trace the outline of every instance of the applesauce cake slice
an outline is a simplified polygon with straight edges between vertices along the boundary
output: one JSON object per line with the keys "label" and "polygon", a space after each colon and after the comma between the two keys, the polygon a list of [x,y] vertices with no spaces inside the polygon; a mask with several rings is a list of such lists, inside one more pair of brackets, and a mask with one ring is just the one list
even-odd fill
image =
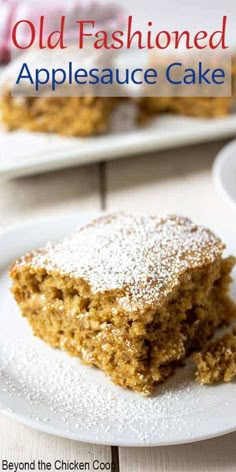
{"label": "applesauce cake slice", "polygon": [[141,122],[149,116],[157,114],[170,112],[174,114],[204,118],[216,118],[228,116],[231,113],[233,105],[233,97],[179,97],[169,96],[171,97],[145,97],[139,100],[139,106]]}
{"label": "applesauce cake slice", "polygon": [[10,271],[13,282],[12,290],[23,314],[32,326],[34,334],[54,347],[62,349],[74,356],[81,358],[84,363],[100,368],[117,384],[147,395],[153,392],[156,384],[165,380],[194,347],[203,345],[219,326],[230,321],[235,315],[235,307],[228,294],[231,270],[235,262],[233,257],[223,258],[224,245],[210,230],[196,225],[189,219],[177,216],[168,216],[164,218],[142,214],[117,213],[101,217],[55,244],[49,243],[43,248],[26,255],[15,262]]}
{"label": "applesauce cake slice", "polygon": [[1,108],[2,120],[8,131],[14,131],[20,129],[35,132],[56,133],[63,136],[80,137],[86,137],[100,134],[106,132],[110,124],[112,112],[117,102],[114,98],[88,96],[80,97],[70,96],[72,97],[49,97],[45,96],[31,97],[17,97],[11,96],[11,91],[5,91],[1,100]]}

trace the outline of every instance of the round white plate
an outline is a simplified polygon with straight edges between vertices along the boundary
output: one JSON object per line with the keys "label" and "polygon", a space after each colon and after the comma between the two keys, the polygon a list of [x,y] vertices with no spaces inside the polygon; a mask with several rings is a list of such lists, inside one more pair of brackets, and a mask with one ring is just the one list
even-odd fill
{"label": "round white plate", "polygon": [[218,191],[222,196],[225,200],[228,203],[236,209],[236,139],[223,148],[218,155],[214,163],[213,170],[213,176],[216,187]]}
{"label": "round white plate", "polygon": [[[185,368],[181,368],[165,385],[158,387],[154,396],[149,398],[142,396],[131,391],[127,391],[112,384],[100,370],[81,365],[79,359],[70,357],[65,353],[51,348],[33,336],[26,320],[22,318],[10,292],[10,281],[8,275],[8,267],[13,260],[24,253],[41,245],[49,239],[55,239],[64,235],[90,219],[91,215],[72,215],[66,218],[26,225],[10,230],[0,236],[1,269],[0,267],[0,406],[2,412],[32,427],[45,432],[81,441],[102,444],[128,446],[151,446],[177,444],[205,439],[236,430],[236,386],[235,382],[210,387],[198,386],[193,379],[193,367],[190,361]],[[234,235],[222,234],[228,246],[229,251],[236,254],[236,239]],[[233,289],[236,297],[236,282]]]}

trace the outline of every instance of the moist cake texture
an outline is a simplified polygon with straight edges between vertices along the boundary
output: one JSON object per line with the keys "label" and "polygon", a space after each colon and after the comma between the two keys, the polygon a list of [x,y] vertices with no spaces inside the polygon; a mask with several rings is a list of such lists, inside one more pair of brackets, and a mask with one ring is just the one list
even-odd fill
{"label": "moist cake texture", "polygon": [[117,384],[145,394],[151,394],[158,383],[164,381],[188,354],[191,350],[202,347],[220,325],[229,323],[235,315],[235,307],[228,294],[231,270],[235,262],[233,257],[223,258],[224,245],[210,230],[196,225],[189,219],[177,216],[160,218],[143,214],[133,214],[117,213],[99,218],[56,244],[49,243],[43,248],[29,254],[16,261],[10,271],[13,282],[12,290],[23,314],[32,326],[34,334],[52,346],[63,349],[72,355],[80,357],[84,363],[99,367]]}
{"label": "moist cake texture", "polygon": [[220,381],[229,382],[236,376],[236,328],[234,328],[232,332],[226,334],[222,337],[211,343],[207,347],[203,352],[196,353],[193,357],[197,367],[196,377],[198,382],[202,384],[212,384]]}
{"label": "moist cake texture", "polygon": [[109,125],[113,106],[115,102],[113,98],[87,96],[81,97],[15,97],[11,96],[11,92],[7,91],[3,96],[1,105],[2,121],[9,131],[20,129],[37,132],[57,133],[65,136],[84,137],[99,134],[105,132]]}

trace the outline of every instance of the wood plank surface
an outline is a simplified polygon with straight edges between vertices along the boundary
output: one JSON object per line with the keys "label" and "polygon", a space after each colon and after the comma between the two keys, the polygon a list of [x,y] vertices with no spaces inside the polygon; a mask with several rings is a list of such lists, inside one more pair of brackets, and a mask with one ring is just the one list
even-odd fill
{"label": "wood plank surface", "polygon": [[236,468],[236,450],[235,446],[236,438],[236,433],[213,439],[197,443],[174,446],[154,448],[120,448],[119,454],[120,460],[120,472],[235,472]]}
{"label": "wood plank surface", "polygon": [[81,463],[88,462],[92,471],[93,469],[93,462],[96,461],[107,463],[111,463],[111,449],[108,447],[76,442],[71,440],[61,438],[36,431],[3,416],[0,416],[0,429],[1,433],[0,440],[0,461],[5,460],[16,462],[27,462],[36,461],[36,465],[39,460],[46,462],[50,462],[53,466],[51,471],[55,470],[54,465],[56,460],[72,461],[77,461]]}
{"label": "wood plank surface", "polygon": [[48,217],[58,215],[65,215],[70,212],[75,212],[88,211],[93,212],[101,209],[101,186],[99,165],[88,165],[90,166],[80,167],[27,177],[0,182],[0,227],[25,221],[31,221],[40,217]]}
{"label": "wood plank surface", "polygon": [[216,155],[226,142],[220,142],[204,144],[167,151],[159,152],[144,156],[128,158],[124,161],[118,160],[108,163],[106,175],[107,179],[107,189],[106,206],[108,210],[121,210],[125,209],[139,211],[148,211],[157,214],[176,213],[186,215],[209,225],[217,223],[222,225],[227,229],[236,229],[235,212],[222,199],[215,190],[212,177],[212,166]]}

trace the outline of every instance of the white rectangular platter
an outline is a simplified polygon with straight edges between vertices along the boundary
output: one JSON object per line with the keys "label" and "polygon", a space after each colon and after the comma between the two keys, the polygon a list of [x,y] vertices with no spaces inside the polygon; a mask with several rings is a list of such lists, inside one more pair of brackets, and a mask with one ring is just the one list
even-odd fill
{"label": "white rectangular platter", "polygon": [[142,154],[191,144],[236,136],[236,112],[227,117],[218,119],[199,119],[167,115],[163,115],[152,120],[143,127],[128,126],[126,119],[119,118],[121,125],[116,126],[114,130],[102,136],[81,139],[77,138],[66,138],[53,135],[20,131],[9,133],[0,128],[0,179],[8,179],[26,175],[30,175],[94,162],[105,161],[137,154]]}

